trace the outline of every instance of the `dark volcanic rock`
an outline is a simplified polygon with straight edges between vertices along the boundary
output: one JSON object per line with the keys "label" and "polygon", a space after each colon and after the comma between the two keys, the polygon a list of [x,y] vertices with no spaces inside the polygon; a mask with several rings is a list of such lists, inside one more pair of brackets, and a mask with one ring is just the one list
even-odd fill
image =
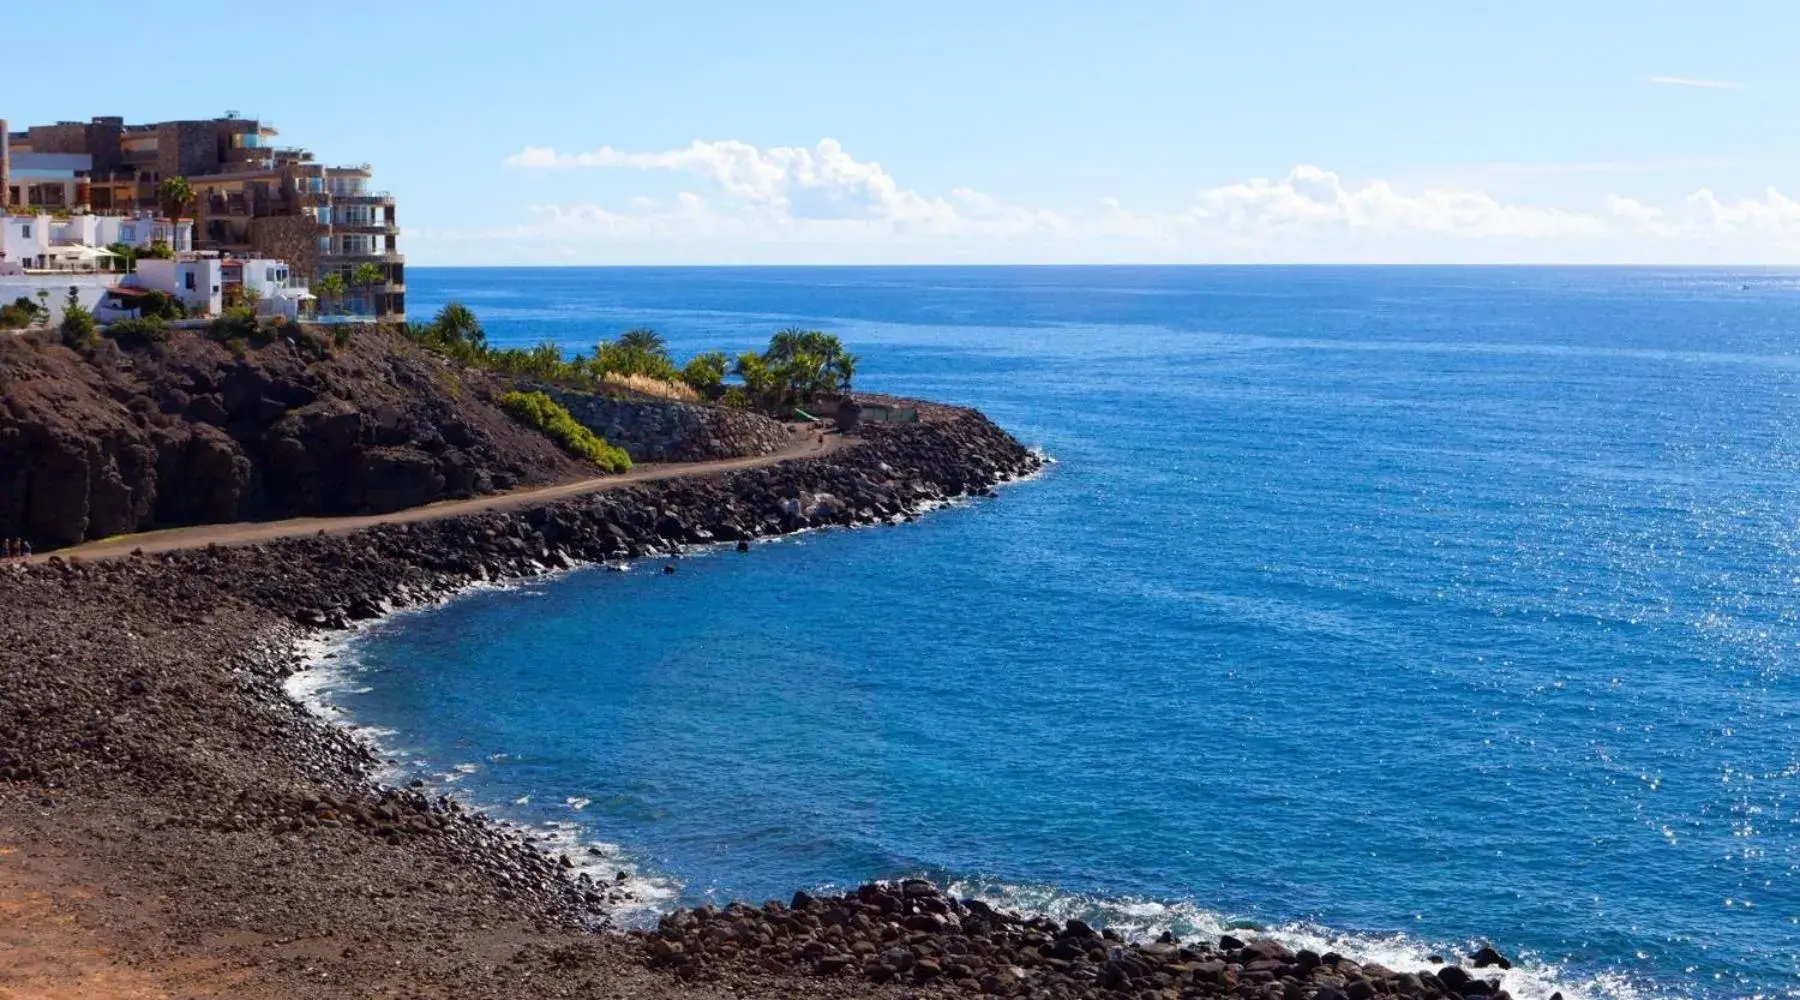
{"label": "dark volcanic rock", "polygon": [[346,347],[328,350],[311,340],[279,339],[238,353],[197,334],[180,334],[163,343],[122,349],[109,340],[87,355],[13,334],[0,339],[0,537],[27,537],[40,550],[161,526],[295,516],[380,512],[525,483],[546,482],[592,474],[592,467],[568,457],[545,437],[516,423],[487,401],[500,386],[478,372],[458,372],[392,333],[371,328],[358,331]]}
{"label": "dark volcanic rock", "polygon": [[1122,944],[1078,919],[1064,922],[1000,911],[975,899],[958,899],[919,879],[898,883],[873,883],[833,898],[797,893],[789,907],[772,900],[759,908],[736,902],[722,909],[678,910],[663,917],[655,932],[636,935],[645,962],[691,977],[714,978],[738,968],[834,979],[857,977],[869,983],[948,981],[960,992],[1000,996],[1166,998],[1261,997],[1306,1000],[1370,1000],[1378,994],[1432,1000],[1445,995],[1418,976],[1396,976],[1377,966],[1361,967],[1334,954],[1331,962],[1307,950],[1295,955],[1277,941],[1223,938],[1217,948],[1165,938],[1153,944]]}
{"label": "dark volcanic rock", "polygon": [[786,425],[759,414],[718,406],[618,398],[546,387],[545,391],[567,408],[575,419],[610,442],[626,450],[634,460],[647,462],[700,461],[770,454],[785,448],[790,436]]}
{"label": "dark volcanic rock", "polygon": [[1497,967],[1503,970],[1508,970],[1512,968],[1512,963],[1496,949],[1489,945],[1485,945],[1470,956],[1471,964],[1478,969],[1492,967]]}

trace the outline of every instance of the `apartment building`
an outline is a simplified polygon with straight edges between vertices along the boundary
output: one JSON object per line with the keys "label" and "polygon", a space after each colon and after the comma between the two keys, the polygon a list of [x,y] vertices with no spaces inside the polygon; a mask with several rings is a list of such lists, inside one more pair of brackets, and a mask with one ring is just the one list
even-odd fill
{"label": "apartment building", "polygon": [[27,270],[58,271],[106,270],[114,265],[105,249],[116,243],[139,249],[161,242],[176,252],[192,252],[192,222],[157,219],[146,212],[134,216],[89,214],[57,216],[47,214],[25,215],[0,215],[0,274]]}
{"label": "apartment building", "polygon": [[373,174],[367,164],[337,167],[317,163],[309,150],[279,147],[275,127],[230,113],[218,119],[131,125],[116,117],[97,117],[85,123],[65,122],[10,132],[0,119],[0,194],[8,211],[29,212],[87,207],[99,214],[127,214],[171,208],[158,203],[156,187],[164,178],[184,176],[195,194],[193,203],[180,208],[194,217],[194,248],[231,255],[272,257],[290,262],[297,274],[315,282],[326,274],[339,273],[347,280],[371,263],[382,280],[353,286],[333,310],[343,318],[389,321],[405,318],[404,256],[398,252],[398,225],[393,196],[369,189]]}

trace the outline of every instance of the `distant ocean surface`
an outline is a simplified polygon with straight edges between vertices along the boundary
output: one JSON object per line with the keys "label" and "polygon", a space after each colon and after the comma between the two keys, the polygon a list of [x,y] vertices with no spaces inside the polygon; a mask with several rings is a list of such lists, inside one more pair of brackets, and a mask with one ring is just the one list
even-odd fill
{"label": "distant ocean surface", "polygon": [[618,845],[604,859],[671,901],[784,898],[793,890],[920,872],[1012,905],[1191,935],[1253,925],[1405,966],[1489,940],[1526,966],[1505,983],[1519,996],[1800,997],[1800,274],[1762,270],[1069,268],[413,270],[409,273],[415,319],[456,298],[476,310],[494,342],[582,347],[638,324],[661,330],[677,353],[759,347],[773,329],[797,323],[836,331],[861,356],[860,386],[974,405],[1057,461],[1045,476],[905,526],[822,534],[686,560],[680,573],[583,571],[396,617],[349,642],[322,694],[381,737],[403,772],[570,840]]}

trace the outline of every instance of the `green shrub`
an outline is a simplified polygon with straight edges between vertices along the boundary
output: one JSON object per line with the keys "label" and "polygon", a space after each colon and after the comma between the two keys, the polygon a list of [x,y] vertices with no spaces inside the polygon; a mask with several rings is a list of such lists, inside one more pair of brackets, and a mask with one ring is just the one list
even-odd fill
{"label": "green shrub", "polygon": [[710,399],[717,398],[723,390],[722,384],[732,362],[724,352],[715,351],[694,356],[681,371],[679,378],[704,398]]}
{"label": "green shrub", "polygon": [[136,318],[115,322],[107,326],[104,331],[107,336],[127,347],[137,347],[166,342],[171,332],[167,322],[159,318]]}
{"label": "green shrub", "polygon": [[60,325],[60,332],[64,345],[79,350],[88,350],[98,345],[99,339],[99,324],[93,314],[83,307],[71,301],[65,308],[64,316]]}
{"label": "green shrub", "polygon": [[170,320],[185,318],[187,313],[186,306],[179,298],[157,290],[148,290],[140,300],[139,311],[143,317]]}
{"label": "green shrub", "polygon": [[235,340],[259,340],[263,338],[264,332],[253,307],[235,306],[226,309],[223,314],[210,322],[207,328],[208,335],[214,340],[225,343]]}
{"label": "green shrub", "polygon": [[40,306],[28,296],[20,296],[11,304],[0,307],[0,330],[17,330],[29,328],[39,322],[44,312]]}
{"label": "green shrub", "polygon": [[500,406],[514,417],[549,437],[570,453],[585,458],[606,471],[621,472],[631,469],[631,461],[626,452],[608,443],[575,420],[569,412],[542,392],[523,392],[513,391],[501,396]]}
{"label": "green shrub", "polygon": [[[660,335],[650,329],[633,329],[595,345],[593,355],[565,357],[556,342],[544,342],[530,349],[490,347],[477,318],[465,305],[449,302],[430,323],[405,325],[403,335],[424,348],[456,362],[535,383],[602,392],[609,385],[632,385],[635,378],[691,388],[702,399],[781,415],[817,397],[850,392],[859,359],[845,349],[838,336],[821,331],[790,328],[774,333],[765,352],[745,352],[734,359],[721,352],[700,353],[678,368]],[[653,394],[687,399],[685,392],[677,389]],[[726,377],[736,377],[736,383],[727,385]]]}

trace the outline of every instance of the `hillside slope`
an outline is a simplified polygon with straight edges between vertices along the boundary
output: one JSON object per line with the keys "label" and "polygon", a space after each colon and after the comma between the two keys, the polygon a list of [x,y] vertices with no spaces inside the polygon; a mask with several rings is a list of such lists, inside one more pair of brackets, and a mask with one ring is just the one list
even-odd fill
{"label": "hillside slope", "polygon": [[25,537],[42,549],[163,526],[295,516],[370,513],[591,474],[593,468],[566,455],[545,437],[517,423],[491,403],[497,388],[479,375],[457,373],[394,333],[366,327],[339,348],[315,332],[234,349],[196,334],[180,334],[163,343],[124,348],[109,340],[85,354],[34,337],[0,336],[0,537]]}

